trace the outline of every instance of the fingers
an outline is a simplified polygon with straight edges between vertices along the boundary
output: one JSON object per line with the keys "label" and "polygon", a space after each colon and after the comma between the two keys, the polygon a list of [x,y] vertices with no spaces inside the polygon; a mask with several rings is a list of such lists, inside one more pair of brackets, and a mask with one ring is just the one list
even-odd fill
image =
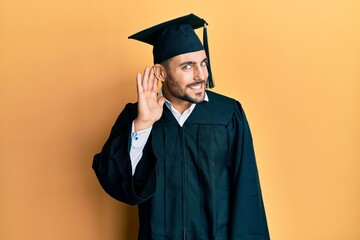
{"label": "fingers", "polygon": [[141,73],[137,73],[137,78],[136,76],[137,83],[137,87],[138,93],[143,92],[142,82]]}
{"label": "fingers", "polygon": [[155,69],[153,66],[153,72],[152,87],[152,91],[157,93],[158,91],[158,86],[159,80],[156,76],[155,73]]}
{"label": "fingers", "polygon": [[155,83],[154,84],[154,79],[157,79],[155,78],[154,67],[151,67],[150,70],[148,78],[148,90],[151,91],[153,90],[153,87]]}
{"label": "fingers", "polygon": [[142,84],[144,92],[145,91],[149,90],[148,89],[149,73],[150,69],[149,71],[149,67],[146,67],[143,74]]}
{"label": "fingers", "polygon": [[155,78],[154,67],[148,68],[150,67],[147,67],[144,69],[143,78],[139,72],[137,75],[137,87],[139,92],[153,91],[157,93],[158,81],[156,77]]}

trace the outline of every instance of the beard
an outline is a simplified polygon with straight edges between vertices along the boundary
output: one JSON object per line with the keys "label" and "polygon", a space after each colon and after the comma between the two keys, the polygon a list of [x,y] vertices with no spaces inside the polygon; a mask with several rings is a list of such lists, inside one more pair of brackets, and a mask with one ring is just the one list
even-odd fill
{"label": "beard", "polygon": [[192,103],[199,103],[203,101],[204,101],[205,95],[205,91],[199,92],[200,93],[195,93],[195,96],[192,96],[185,91],[192,86],[199,84],[200,84],[206,85],[206,81],[205,80],[199,81],[197,81],[193,83],[185,85],[182,85],[172,77],[170,73],[168,72],[167,74],[166,85],[169,92],[173,97]]}

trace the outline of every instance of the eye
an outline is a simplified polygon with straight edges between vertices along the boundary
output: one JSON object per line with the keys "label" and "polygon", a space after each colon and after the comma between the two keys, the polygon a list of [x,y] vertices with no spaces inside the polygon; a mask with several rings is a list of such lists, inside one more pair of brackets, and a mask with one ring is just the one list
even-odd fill
{"label": "eye", "polygon": [[207,66],[207,61],[202,61],[204,62],[200,62],[202,63],[200,64],[202,67]]}
{"label": "eye", "polygon": [[187,70],[191,69],[191,65],[187,64],[183,65],[182,68],[183,70]]}

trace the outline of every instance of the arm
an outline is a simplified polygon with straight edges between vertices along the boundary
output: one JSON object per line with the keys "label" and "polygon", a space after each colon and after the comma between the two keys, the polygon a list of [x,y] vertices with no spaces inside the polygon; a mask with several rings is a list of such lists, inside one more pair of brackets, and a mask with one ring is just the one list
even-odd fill
{"label": "arm", "polygon": [[147,142],[151,132],[152,128],[152,127],[136,132],[135,131],[134,122],[133,120],[131,134],[131,139],[130,156],[132,168],[132,175],[134,175],[136,168],[137,165],[141,159],[141,158],[143,154],[143,150]]}
{"label": "arm", "polygon": [[230,169],[232,170],[231,175],[232,188],[231,208],[232,212],[231,217],[231,222],[230,231],[231,239],[255,240],[270,240],[260,185],[257,167],[255,157],[252,138],[249,126],[244,112],[239,103],[238,105],[238,111],[235,112],[235,115],[232,123],[228,130],[229,130],[230,141],[233,143],[229,160]]}
{"label": "arm", "polygon": [[148,141],[145,145],[142,152],[140,169],[132,176],[132,166],[130,158],[131,136],[131,128],[133,120],[136,132],[151,125],[161,117],[163,104],[165,100],[157,97],[157,86],[158,82],[154,75],[153,69],[146,68],[144,72],[144,76],[142,79],[141,74],[137,74],[138,104],[128,104],[118,118],[112,130],[110,135],[101,152],[95,155],[93,163],[93,168],[98,178],[101,185],[107,193],[116,199],[129,204],[137,204],[142,202],[151,197],[155,190],[155,164],[156,160],[151,148],[151,141]]}

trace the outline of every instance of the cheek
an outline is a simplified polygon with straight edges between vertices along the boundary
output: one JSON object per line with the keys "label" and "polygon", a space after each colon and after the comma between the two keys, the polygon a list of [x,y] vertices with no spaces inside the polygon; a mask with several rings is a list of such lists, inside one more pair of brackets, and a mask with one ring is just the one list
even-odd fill
{"label": "cheek", "polygon": [[204,73],[207,78],[209,74],[208,70],[208,68],[206,65],[204,68]]}
{"label": "cheek", "polygon": [[186,85],[192,83],[194,80],[194,72],[192,71],[184,71],[180,73],[179,73],[177,77],[178,82],[182,85]]}
{"label": "cheek", "polygon": [[175,77],[177,76],[169,75],[168,76],[168,77],[165,82],[165,83],[170,90],[180,89],[179,88],[181,87],[179,83],[179,80]]}
{"label": "cheek", "polygon": [[173,74],[171,77],[171,79],[169,79],[172,85],[180,87],[183,87],[190,82],[191,82],[192,73],[188,72],[180,72]]}

